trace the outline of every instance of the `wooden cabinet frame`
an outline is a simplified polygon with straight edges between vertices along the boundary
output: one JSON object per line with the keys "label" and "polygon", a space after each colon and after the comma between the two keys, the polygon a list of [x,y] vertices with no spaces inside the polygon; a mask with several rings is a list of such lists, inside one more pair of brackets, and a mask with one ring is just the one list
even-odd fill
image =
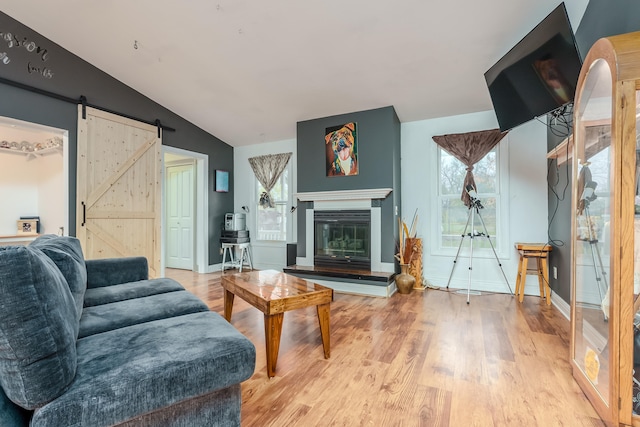
{"label": "wooden cabinet frame", "polygon": [[[585,59],[578,82],[574,108],[573,184],[572,203],[572,248],[571,345],[570,356],[574,377],[605,423],[612,426],[623,425],[640,426],[640,417],[633,415],[632,403],[634,293],[634,249],[636,178],[637,92],[640,88],[640,32],[600,39],[594,44]],[[585,373],[589,370],[580,362],[581,353],[577,350],[576,341],[584,331],[576,316],[576,300],[580,290],[576,282],[577,248],[580,243],[577,222],[579,199],[584,196],[578,193],[578,175],[581,159],[587,159],[592,141],[587,141],[587,128],[600,125],[596,120],[587,120],[580,115],[585,106],[592,98],[590,83],[595,79],[591,73],[606,63],[611,73],[611,102],[609,160],[609,216],[611,226],[607,243],[609,314],[607,323],[608,331],[608,341],[605,349],[606,353],[607,384],[600,383]]]}

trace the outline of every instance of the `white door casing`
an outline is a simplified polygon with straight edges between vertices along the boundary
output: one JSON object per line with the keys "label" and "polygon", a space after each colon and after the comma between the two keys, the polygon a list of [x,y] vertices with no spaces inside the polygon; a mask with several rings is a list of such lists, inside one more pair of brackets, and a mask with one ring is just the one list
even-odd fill
{"label": "white door casing", "polygon": [[[179,164],[175,162],[191,161],[195,168],[194,200],[195,208],[193,229],[194,235],[193,255],[194,261],[193,270],[199,273],[209,273],[215,271],[215,266],[211,266],[208,261],[209,251],[209,201],[208,193],[209,189],[208,174],[208,155],[163,144],[162,151],[164,166]],[[163,237],[161,246],[162,272],[163,276],[167,257],[167,223],[166,202],[162,202],[162,230],[161,234]],[[166,199],[166,182],[162,180],[162,194]],[[176,160],[168,160],[170,158]]]}

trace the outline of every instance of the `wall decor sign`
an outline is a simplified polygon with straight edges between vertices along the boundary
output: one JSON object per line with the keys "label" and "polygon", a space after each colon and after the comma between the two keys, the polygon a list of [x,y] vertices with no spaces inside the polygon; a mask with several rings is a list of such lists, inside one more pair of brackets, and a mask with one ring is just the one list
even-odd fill
{"label": "wall decor sign", "polygon": [[[48,53],[47,49],[37,45],[34,41],[10,32],[0,31],[0,41],[4,42],[7,48],[12,49],[17,53],[17,49],[24,48],[28,54],[32,54],[28,57],[40,61],[38,62],[34,62],[27,60],[26,69],[29,74],[38,74],[47,79],[52,79],[54,74],[50,67],[43,66],[40,62],[45,62],[48,58]],[[9,54],[6,52],[0,52],[0,62],[5,65],[9,64],[14,56],[13,54]]]}
{"label": "wall decor sign", "polygon": [[342,125],[326,128],[325,133],[325,142],[326,172],[327,176],[349,176],[358,175],[359,168],[358,159],[357,126],[356,122],[351,122]]}
{"label": "wall decor sign", "polygon": [[215,192],[229,192],[229,172],[224,170],[215,170]]}

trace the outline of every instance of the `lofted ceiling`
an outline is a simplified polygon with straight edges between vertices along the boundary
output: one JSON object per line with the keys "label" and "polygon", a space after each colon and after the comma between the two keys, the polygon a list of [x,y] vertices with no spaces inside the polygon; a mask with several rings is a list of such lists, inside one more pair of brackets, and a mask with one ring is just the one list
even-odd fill
{"label": "lofted ceiling", "polygon": [[[2,1],[2,11],[177,114],[233,146],[238,146],[296,138],[296,122],[311,119],[393,105],[401,122],[406,122],[490,110],[492,106],[483,73],[559,4],[559,0],[495,0],[477,1],[381,0],[267,1],[228,0],[162,0],[110,1],[56,0],[50,1]],[[565,3],[575,32],[589,0],[567,0]]]}

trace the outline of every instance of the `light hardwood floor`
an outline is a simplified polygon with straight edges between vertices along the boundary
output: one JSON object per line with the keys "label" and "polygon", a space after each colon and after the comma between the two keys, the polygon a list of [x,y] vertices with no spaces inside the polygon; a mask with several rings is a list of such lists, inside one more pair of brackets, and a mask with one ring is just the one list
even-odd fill
{"label": "light hardwood floor", "polygon": [[[495,294],[472,295],[470,304],[466,305],[466,296],[439,290],[429,290],[405,295],[396,294],[389,299],[337,294],[331,306],[331,359],[324,359],[317,315],[314,307],[285,313],[276,377],[267,379],[263,314],[236,297],[231,323],[256,345],[257,357],[254,375],[242,385],[242,426],[249,426],[604,426],[572,377],[569,362],[569,322],[552,306],[548,306],[538,297],[526,296],[522,305],[509,295]],[[223,314],[223,291],[220,284],[221,273],[200,275],[188,271],[167,269],[167,274],[206,302],[213,311]]]}

